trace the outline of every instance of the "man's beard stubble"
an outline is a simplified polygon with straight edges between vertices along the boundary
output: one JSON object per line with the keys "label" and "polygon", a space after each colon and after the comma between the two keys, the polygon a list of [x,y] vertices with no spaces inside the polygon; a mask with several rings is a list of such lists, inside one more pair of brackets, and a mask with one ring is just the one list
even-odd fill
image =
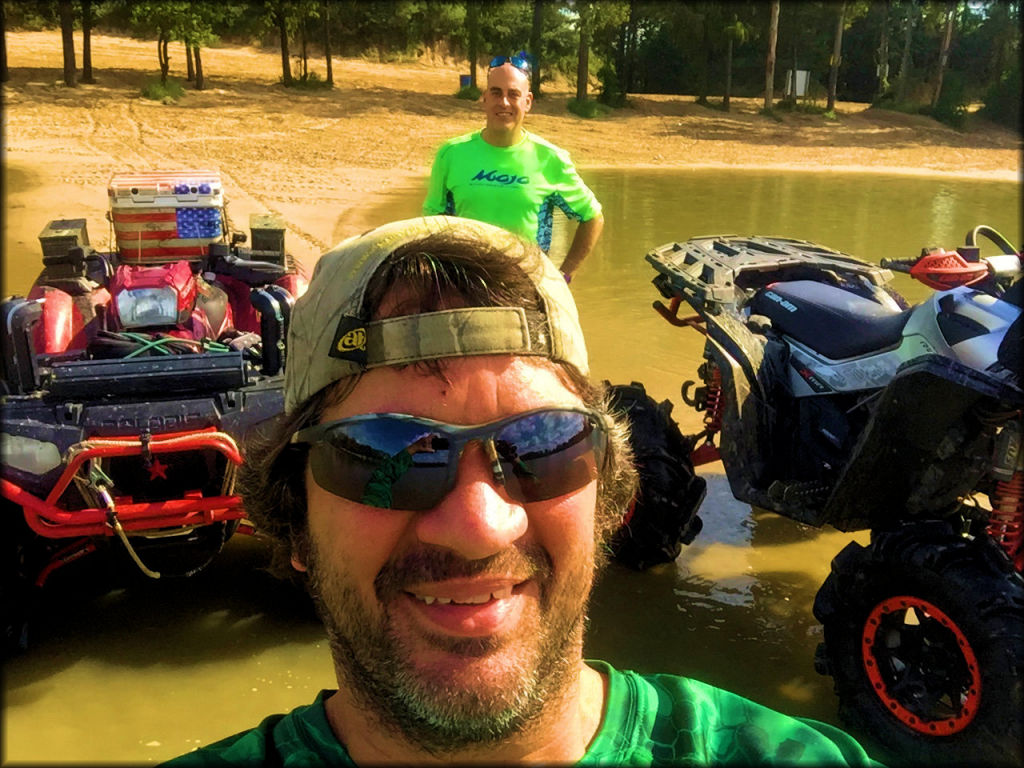
{"label": "man's beard stubble", "polygon": [[[428,547],[384,565],[375,582],[375,592],[386,614],[377,621],[345,574],[320,567],[325,561],[311,541],[308,564],[309,589],[327,631],[335,667],[360,706],[386,729],[398,731],[407,741],[431,753],[443,753],[500,742],[530,726],[550,702],[556,702],[576,678],[581,654],[583,625],[595,568],[593,561],[582,561],[580,567],[560,580],[561,594],[553,594],[552,565],[547,553],[540,547],[514,549],[483,560],[467,561],[445,550]],[[523,573],[525,567],[540,586],[540,613],[536,628],[520,627],[511,643],[485,638],[431,638],[437,648],[470,660],[486,655],[518,652],[510,684],[483,691],[453,686],[446,680],[425,679],[411,662],[412,653],[391,625],[388,605],[402,594],[404,585],[486,573]]]}

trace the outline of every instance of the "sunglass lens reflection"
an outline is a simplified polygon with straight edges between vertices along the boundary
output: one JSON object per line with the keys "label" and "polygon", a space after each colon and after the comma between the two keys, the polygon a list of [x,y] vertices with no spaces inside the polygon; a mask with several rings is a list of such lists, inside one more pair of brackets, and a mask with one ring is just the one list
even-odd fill
{"label": "sunglass lens reflection", "polygon": [[310,453],[310,465],[315,481],[330,492],[350,500],[377,507],[416,510],[432,508],[443,497],[446,471],[450,458],[448,438],[418,423],[383,418],[337,426],[322,443],[313,446]]}
{"label": "sunglass lens reflection", "polygon": [[[336,426],[323,441],[311,447],[310,465],[315,481],[330,493],[371,506],[414,511],[433,508],[444,498],[450,478],[455,477],[450,463],[457,460],[451,448],[450,437],[421,422],[383,417]],[[513,500],[529,502],[553,498],[584,486],[594,478],[604,452],[605,435],[585,413],[552,410],[525,416],[504,426],[491,436],[503,471],[506,491]]]}
{"label": "sunglass lens reflection", "polygon": [[504,471],[506,489],[511,498],[526,502],[546,500],[580,489],[596,477],[599,459],[603,451],[603,433],[595,429],[588,416],[581,413],[552,411],[531,416],[507,425],[495,438],[495,446]]}

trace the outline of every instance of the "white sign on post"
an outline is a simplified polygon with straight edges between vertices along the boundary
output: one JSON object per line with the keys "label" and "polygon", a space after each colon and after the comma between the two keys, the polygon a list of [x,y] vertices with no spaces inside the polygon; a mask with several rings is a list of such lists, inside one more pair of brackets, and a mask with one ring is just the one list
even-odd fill
{"label": "white sign on post", "polygon": [[[806,96],[809,79],[809,70],[796,70],[796,83],[795,96],[800,97]],[[793,78],[794,70],[787,70],[786,74],[785,95],[790,96],[794,95],[793,84]]]}

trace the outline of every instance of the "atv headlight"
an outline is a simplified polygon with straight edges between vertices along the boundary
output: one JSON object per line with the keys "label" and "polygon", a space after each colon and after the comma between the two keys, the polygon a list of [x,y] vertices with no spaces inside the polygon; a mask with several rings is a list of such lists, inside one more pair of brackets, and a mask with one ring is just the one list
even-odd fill
{"label": "atv headlight", "polygon": [[117,309],[121,325],[126,328],[145,326],[159,326],[176,324],[178,317],[178,298],[176,292],[170,287],[155,287],[123,290],[116,297]]}

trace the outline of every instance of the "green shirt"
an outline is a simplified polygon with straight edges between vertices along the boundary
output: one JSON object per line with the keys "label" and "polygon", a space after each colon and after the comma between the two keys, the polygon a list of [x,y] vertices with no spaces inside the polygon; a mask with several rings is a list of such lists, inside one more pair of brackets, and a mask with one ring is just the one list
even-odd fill
{"label": "green shirt", "polygon": [[393,486],[410,468],[413,464],[413,454],[403,449],[380,464],[373,472],[368,480],[360,499],[360,503],[384,509],[391,509],[393,496],[392,491]]}
{"label": "green shirt", "polygon": [[[609,677],[607,708],[601,728],[578,764],[627,766],[658,765],[791,764],[877,766],[853,738],[835,727],[809,719],[790,717],[752,702],[740,696],[691,679],[670,675],[641,675],[628,671],[617,671],[603,661],[586,662]],[[165,763],[170,768],[193,768],[209,766],[284,766],[355,765],[342,744],[337,741],[328,723],[323,701],[331,692],[322,690],[313,703],[299,707],[287,714],[267,717],[255,728],[214,743]]]}
{"label": "green shirt", "polygon": [[560,208],[568,218],[586,222],[601,213],[600,203],[579,176],[567,152],[537,136],[525,131],[522,141],[510,147],[498,147],[488,144],[477,131],[450,139],[438,149],[432,168],[427,196],[422,208],[424,215],[447,214],[484,221],[502,227],[536,243],[546,252],[550,249],[554,208]]}

